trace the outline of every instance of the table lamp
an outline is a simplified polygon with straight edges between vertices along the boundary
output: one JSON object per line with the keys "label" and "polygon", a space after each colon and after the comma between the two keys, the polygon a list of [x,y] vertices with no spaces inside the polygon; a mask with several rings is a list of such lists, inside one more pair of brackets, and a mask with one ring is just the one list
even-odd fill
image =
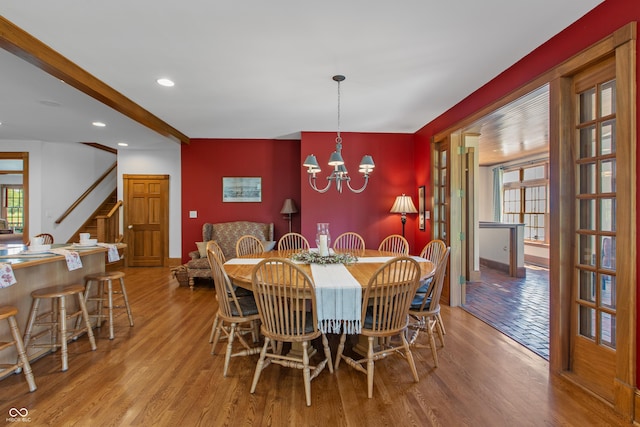
{"label": "table lamp", "polygon": [[291,232],[292,231],[291,224],[292,219],[291,216],[293,213],[297,213],[298,211],[294,201],[290,198],[285,200],[280,213],[288,216],[285,218],[288,220],[289,224],[289,232]]}
{"label": "table lamp", "polygon": [[407,195],[403,194],[397,197],[390,211],[392,213],[401,213],[402,231],[402,236],[405,236],[406,213],[416,213],[418,212],[410,196],[405,196]]}

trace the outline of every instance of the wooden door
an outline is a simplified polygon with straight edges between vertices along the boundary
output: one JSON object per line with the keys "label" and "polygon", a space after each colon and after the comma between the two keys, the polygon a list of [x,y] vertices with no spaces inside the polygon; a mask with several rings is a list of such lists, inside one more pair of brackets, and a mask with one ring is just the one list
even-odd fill
{"label": "wooden door", "polygon": [[574,93],[576,98],[575,149],[574,172],[576,181],[575,196],[575,272],[573,280],[572,299],[571,370],[594,391],[608,400],[613,401],[616,372],[617,326],[617,302],[618,286],[624,285],[616,281],[617,204],[616,129],[616,95],[615,62],[613,58],[605,63],[581,73],[574,79]]}
{"label": "wooden door", "polygon": [[168,249],[168,193],[169,175],[123,175],[124,187],[124,217],[125,241],[128,245],[126,260],[129,267],[147,267],[164,266],[166,262]]}
{"label": "wooden door", "polygon": [[[450,187],[450,140],[447,138],[442,141],[435,143],[432,152],[433,165],[432,176],[433,213],[432,220],[432,238],[444,241],[447,246],[450,246],[450,205],[449,201]],[[450,287],[449,272],[447,269],[442,294],[442,300],[449,302],[450,298]]]}

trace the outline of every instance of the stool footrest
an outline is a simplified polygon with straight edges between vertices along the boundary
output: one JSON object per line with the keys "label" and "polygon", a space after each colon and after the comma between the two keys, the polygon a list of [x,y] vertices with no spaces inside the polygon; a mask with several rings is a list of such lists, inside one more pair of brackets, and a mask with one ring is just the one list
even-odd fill
{"label": "stool footrest", "polygon": [[[5,349],[11,347],[15,346],[15,341],[11,341],[9,342],[0,342],[0,351]],[[0,367],[2,366],[1,364]]]}
{"label": "stool footrest", "polygon": [[0,364],[0,373],[2,373],[2,374],[6,371],[12,371],[15,373],[19,373],[21,368],[22,368],[21,364]]}

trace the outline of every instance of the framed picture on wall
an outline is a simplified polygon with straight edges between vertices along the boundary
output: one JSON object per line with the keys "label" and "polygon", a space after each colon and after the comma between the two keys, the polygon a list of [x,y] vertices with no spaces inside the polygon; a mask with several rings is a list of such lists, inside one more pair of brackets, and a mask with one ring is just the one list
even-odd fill
{"label": "framed picture on wall", "polygon": [[420,186],[418,191],[419,217],[419,229],[423,231],[425,230],[425,194],[425,186]]}
{"label": "framed picture on wall", "polygon": [[222,186],[223,202],[261,202],[261,177],[222,177]]}

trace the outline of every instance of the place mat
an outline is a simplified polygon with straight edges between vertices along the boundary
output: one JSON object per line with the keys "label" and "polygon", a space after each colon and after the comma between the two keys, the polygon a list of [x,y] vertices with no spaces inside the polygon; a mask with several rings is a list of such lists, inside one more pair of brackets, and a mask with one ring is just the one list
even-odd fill
{"label": "place mat", "polygon": [[224,265],[254,265],[258,263],[264,259],[265,258],[233,258],[231,259],[226,261]]}
{"label": "place mat", "polygon": [[[377,257],[358,257],[358,263],[384,263],[394,258],[395,257],[389,256],[379,256]],[[411,258],[417,261],[418,262],[424,262],[428,261],[427,259],[417,256],[408,256]]]}
{"label": "place mat", "polygon": [[9,255],[0,255],[0,259],[6,259],[27,258],[43,258],[57,256],[56,254],[49,252],[44,252],[42,253],[35,254],[21,253],[17,253]]}
{"label": "place mat", "polygon": [[340,333],[342,326],[347,334],[357,334],[361,331],[362,288],[359,283],[342,264],[311,264],[310,266],[315,286],[317,300],[318,320],[318,328],[325,333]]}

